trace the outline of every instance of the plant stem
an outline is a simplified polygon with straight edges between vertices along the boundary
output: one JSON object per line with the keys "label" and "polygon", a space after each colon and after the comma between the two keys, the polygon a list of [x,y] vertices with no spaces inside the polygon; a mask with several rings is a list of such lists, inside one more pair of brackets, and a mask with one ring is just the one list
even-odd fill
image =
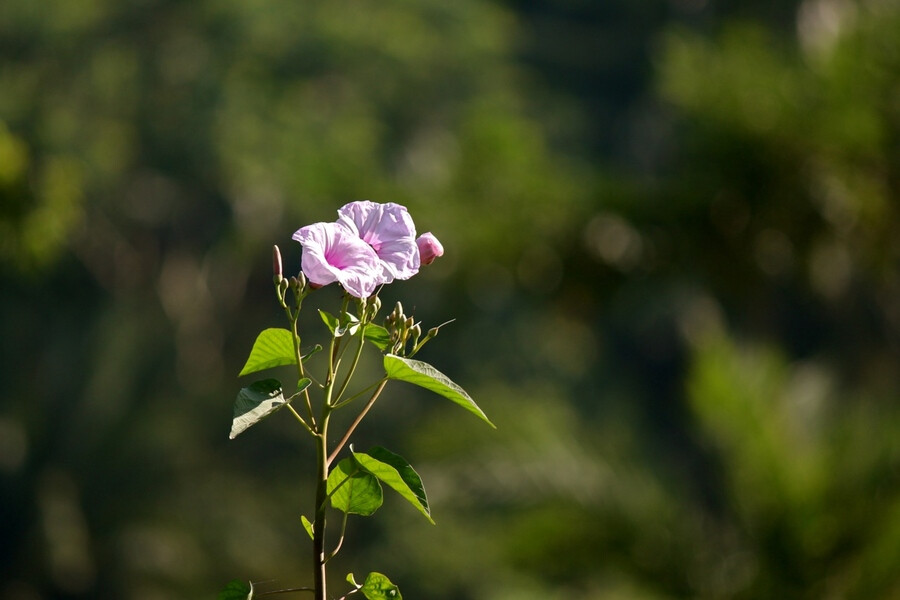
{"label": "plant stem", "polygon": [[[289,308],[284,307],[291,324],[291,330],[293,341],[295,356],[297,363],[298,373],[301,380],[305,377],[305,370],[303,365],[301,349],[301,340],[298,329],[298,322],[300,310],[299,301],[296,312],[293,313]],[[314,429],[316,425],[308,389],[303,391],[308,413],[309,421]]]}
{"label": "plant stem", "polygon": [[314,588],[304,587],[294,588],[284,589],[258,593],[254,593],[255,596],[263,596],[279,594],[287,593],[302,592],[314,592]]}
{"label": "plant stem", "polygon": [[328,470],[327,443],[328,407],[325,405],[316,440],[317,461],[316,498],[315,504],[316,508],[313,529],[313,559],[315,600],[326,600],[325,540],[325,527],[326,523],[325,514],[326,507]]}
{"label": "plant stem", "polygon": [[336,396],[335,403],[338,403],[343,395],[356,369],[359,362],[365,341],[364,338],[364,331],[365,323],[362,326],[362,331],[360,334],[359,344],[350,368],[347,373],[342,385],[341,385]]}
{"label": "plant stem", "polygon": [[384,378],[380,383],[367,403],[360,413],[352,423],[342,438],[338,443],[328,458],[328,465],[334,460],[364,417],[371,408],[383,390],[387,383],[388,379]]}

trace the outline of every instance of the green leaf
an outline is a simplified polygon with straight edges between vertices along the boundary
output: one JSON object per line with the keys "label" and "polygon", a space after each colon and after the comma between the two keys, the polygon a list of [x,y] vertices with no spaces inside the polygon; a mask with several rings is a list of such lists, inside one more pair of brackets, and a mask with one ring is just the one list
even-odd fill
{"label": "green leaf", "polygon": [[304,515],[301,515],[301,521],[303,526],[305,530],[309,535],[310,539],[314,539],[314,534],[313,523],[308,520]]}
{"label": "green leaf", "polygon": [[316,344],[308,353],[302,356],[302,361],[305,362],[309,357],[318,352],[322,350],[323,348],[320,344]]}
{"label": "green leaf", "polygon": [[396,491],[416,508],[433,524],[427,499],[421,479],[417,473],[404,458],[382,447],[374,447],[366,453],[358,453],[353,451],[351,446],[352,454],[362,468],[373,475]]}
{"label": "green leaf", "polygon": [[375,476],[360,469],[353,458],[345,458],[339,462],[329,475],[326,486],[326,490],[330,497],[332,507],[345,513],[369,516],[375,512],[381,505],[383,501],[383,492],[380,484]]}
{"label": "green leaf", "polygon": [[[265,379],[254,383],[250,386],[241,389],[235,401],[230,439],[234,439],[238,435],[264,418],[285,406],[287,402],[284,398],[280,382],[274,379]],[[298,384],[298,391],[305,389],[312,382],[308,379],[302,379]]]}
{"label": "green leaf", "polygon": [[384,358],[384,365],[388,378],[414,384],[436,393],[456,403],[485,421],[492,427],[497,428],[464,390],[445,375],[429,364],[421,361],[405,358],[388,353]]}
{"label": "green leaf", "polygon": [[370,342],[383,352],[387,350],[390,346],[390,334],[386,328],[382,326],[370,323],[365,326],[364,333],[364,338]]}
{"label": "green leaf", "polygon": [[339,326],[339,322],[337,318],[329,313],[320,309],[318,310],[319,314],[321,318],[332,334],[333,334],[338,327]]}
{"label": "green leaf", "polygon": [[363,586],[359,589],[368,600],[402,600],[399,588],[390,581],[384,574],[373,572],[367,576]]}
{"label": "green leaf", "polygon": [[353,573],[349,573],[346,577],[346,581],[351,584],[354,588],[358,589],[361,587],[355,580]]}
{"label": "green leaf", "polygon": [[333,336],[340,337],[348,333],[352,336],[356,333],[360,325],[358,317],[349,313],[344,313],[341,320],[327,312],[319,309],[319,314],[323,321],[329,329]]}
{"label": "green leaf", "polygon": [[218,600],[252,600],[253,596],[253,587],[252,583],[246,583],[240,580],[233,580],[227,584],[225,588],[218,594]]}
{"label": "green leaf", "polygon": [[238,376],[243,376],[255,372],[278,366],[296,364],[296,357],[293,342],[293,336],[287,329],[269,328],[261,332],[254,343],[253,347],[245,365]]}

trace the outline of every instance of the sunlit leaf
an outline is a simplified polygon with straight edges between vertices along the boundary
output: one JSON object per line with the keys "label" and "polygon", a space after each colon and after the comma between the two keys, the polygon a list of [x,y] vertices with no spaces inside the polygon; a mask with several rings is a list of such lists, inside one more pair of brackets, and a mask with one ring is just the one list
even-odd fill
{"label": "sunlit leaf", "polygon": [[296,364],[296,356],[291,332],[286,329],[270,328],[262,331],[257,338],[246,363],[238,376],[243,376],[255,372],[278,366]]}
{"label": "sunlit leaf", "polygon": [[239,580],[233,580],[227,584],[225,588],[218,594],[218,600],[252,600],[253,596],[253,587],[252,583],[246,582]]}
{"label": "sunlit leaf", "polygon": [[344,313],[342,320],[327,312],[319,309],[320,316],[334,337],[340,337],[346,334],[353,335],[356,333],[360,325],[358,317],[349,313]]}
{"label": "sunlit leaf", "polygon": [[339,323],[338,319],[333,315],[323,310],[319,309],[318,311],[320,316],[322,320],[328,328],[332,335],[338,327]]}
{"label": "sunlit leaf", "polygon": [[310,539],[314,539],[314,534],[313,523],[308,520],[304,515],[301,515],[301,522],[305,530],[309,534]]}
{"label": "sunlit leaf", "polygon": [[[274,379],[265,379],[254,383],[250,386],[241,389],[235,401],[230,439],[234,439],[238,435],[261,420],[282,408],[287,404],[283,394],[280,382]],[[298,391],[301,391],[310,385],[311,381],[303,378],[298,384]]]}
{"label": "sunlit leaf", "polygon": [[383,503],[383,492],[380,484],[375,476],[359,468],[353,458],[345,458],[338,463],[329,475],[327,482],[326,490],[330,497],[332,507],[345,513],[366,516],[373,514]]}
{"label": "sunlit leaf", "polygon": [[389,378],[414,384],[436,393],[456,403],[477,416],[493,427],[496,428],[474,401],[464,390],[445,375],[429,364],[421,361],[405,358],[388,353],[384,358],[384,367]]}
{"label": "sunlit leaf", "polygon": [[387,329],[382,326],[371,323],[366,325],[364,332],[364,338],[376,346],[379,350],[384,351],[388,349],[390,345],[390,334]]}
{"label": "sunlit leaf", "polygon": [[385,575],[375,572],[371,572],[367,577],[360,590],[368,600],[402,600],[402,597],[397,586],[392,583]]}
{"label": "sunlit leaf", "polygon": [[353,456],[362,468],[373,475],[396,491],[416,508],[433,524],[424,488],[420,477],[408,462],[402,457],[382,447],[374,447],[366,453],[352,452]]}

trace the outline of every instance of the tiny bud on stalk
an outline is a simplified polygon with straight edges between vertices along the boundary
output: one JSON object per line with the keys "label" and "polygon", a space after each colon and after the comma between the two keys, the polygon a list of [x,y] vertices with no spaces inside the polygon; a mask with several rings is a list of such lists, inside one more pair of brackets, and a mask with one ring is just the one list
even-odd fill
{"label": "tiny bud on stalk", "polygon": [[279,285],[283,279],[283,267],[282,258],[279,247],[277,245],[273,245],[273,266],[274,282]]}

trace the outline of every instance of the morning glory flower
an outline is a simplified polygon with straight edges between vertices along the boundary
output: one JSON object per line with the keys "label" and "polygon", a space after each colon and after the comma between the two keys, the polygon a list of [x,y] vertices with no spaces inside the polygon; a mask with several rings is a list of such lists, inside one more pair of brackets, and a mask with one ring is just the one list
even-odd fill
{"label": "morning glory flower", "polygon": [[440,242],[431,232],[427,232],[418,237],[416,241],[419,250],[421,266],[424,266],[432,263],[437,258],[442,256],[444,252],[443,246]]}
{"label": "morning glory flower", "polygon": [[377,203],[369,201],[357,201],[344,205],[338,212],[338,222],[356,235],[373,248],[381,264],[381,283],[389,283],[396,279],[408,279],[418,272],[420,264],[419,248],[416,243],[416,232],[413,220],[404,206],[394,203]]}
{"label": "morning glory flower", "polygon": [[335,282],[340,283],[347,292],[358,299],[370,297],[381,282],[382,266],[377,255],[371,246],[339,223],[316,223],[302,228],[293,234],[292,238],[302,244],[301,269],[308,279],[313,285],[322,286]]}

